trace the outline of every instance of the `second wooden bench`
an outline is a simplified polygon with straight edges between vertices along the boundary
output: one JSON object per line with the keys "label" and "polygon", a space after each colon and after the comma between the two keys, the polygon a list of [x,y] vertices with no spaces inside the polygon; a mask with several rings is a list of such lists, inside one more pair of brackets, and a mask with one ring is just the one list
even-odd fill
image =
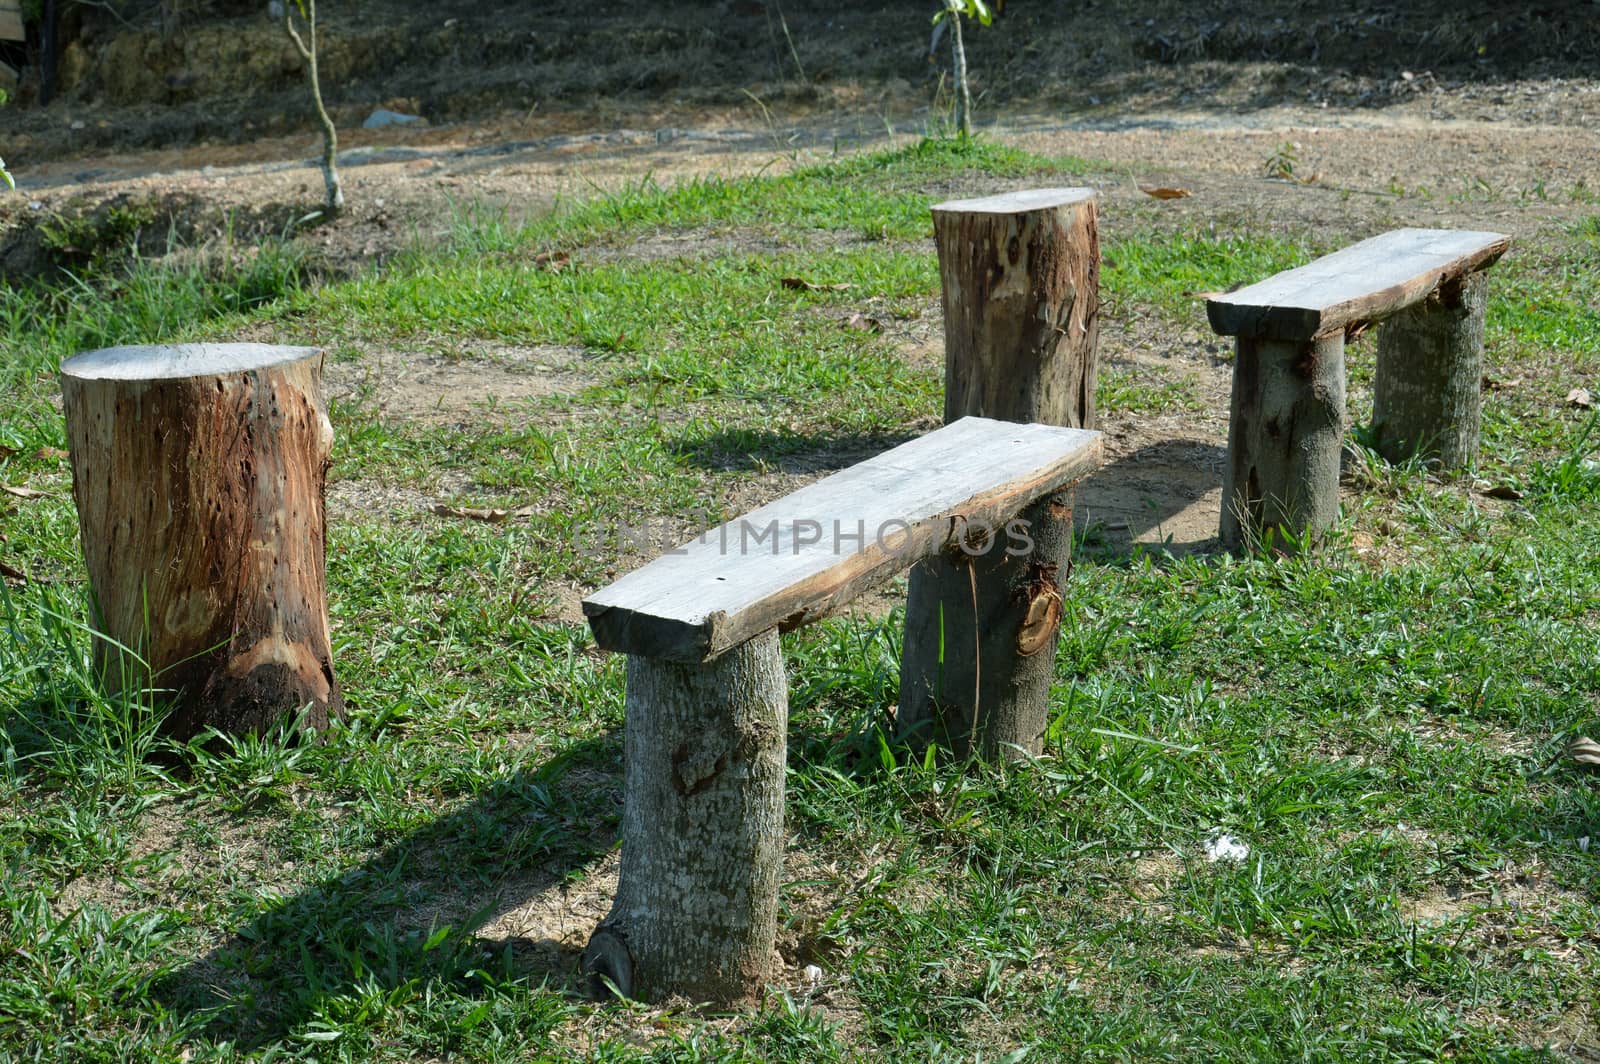
{"label": "second wooden bench", "polygon": [[1497,233],[1403,228],[1375,237],[1248,287],[1207,299],[1207,314],[1215,333],[1237,337],[1220,533],[1224,547],[1235,550],[1257,544],[1284,546],[1329,529],[1338,516],[1338,487],[1345,407],[1345,341],[1370,323],[1381,321],[1372,425],[1380,452],[1393,461],[1421,453],[1449,468],[1470,463],[1478,444],[1487,269],[1507,250],[1511,238]]}

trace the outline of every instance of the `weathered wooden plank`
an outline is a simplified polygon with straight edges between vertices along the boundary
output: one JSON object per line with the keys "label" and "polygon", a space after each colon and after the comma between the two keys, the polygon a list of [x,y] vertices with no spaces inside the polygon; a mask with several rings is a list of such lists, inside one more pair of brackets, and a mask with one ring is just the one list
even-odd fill
{"label": "weathered wooden plank", "polygon": [[[706,533],[593,594],[582,604],[598,644],[608,650],[683,662],[706,661],[772,627],[789,630],[829,615],[860,593],[962,538],[974,527],[1001,527],[1032,500],[1077,481],[1102,461],[1101,433],[1084,430],[966,418],[810,485]],[[1005,549],[1007,540],[1002,530],[994,549]]]}
{"label": "weathered wooden plank", "polygon": [[978,198],[948,201],[934,205],[931,209],[935,216],[942,214],[968,215],[973,214],[991,214],[1010,215],[1071,206],[1096,200],[1097,193],[1094,189],[1083,187],[1065,187],[1060,188],[1028,189]]}
{"label": "weathered wooden plank", "polygon": [[25,30],[22,16],[20,0],[0,0],[0,41],[25,41]]}
{"label": "weathered wooden plank", "polygon": [[1380,319],[1424,299],[1442,283],[1492,264],[1509,248],[1510,236],[1487,232],[1406,228],[1388,232],[1239,290],[1207,299],[1209,323],[1217,334],[1299,341],[1326,336],[1360,322]]}

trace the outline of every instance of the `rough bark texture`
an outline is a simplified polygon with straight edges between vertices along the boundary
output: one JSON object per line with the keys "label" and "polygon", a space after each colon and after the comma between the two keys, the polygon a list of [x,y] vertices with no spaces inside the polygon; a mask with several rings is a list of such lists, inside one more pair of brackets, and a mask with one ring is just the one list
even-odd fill
{"label": "rough bark texture", "polygon": [[1092,197],[1058,206],[1012,213],[934,208],[935,233],[941,272],[945,321],[946,423],[968,415],[1093,429],[1097,369],[1099,253],[1096,207]]}
{"label": "rough bark texture", "polygon": [[[1001,420],[1093,428],[1097,348],[1099,251],[1094,198],[1079,197],[1067,203],[1022,211],[935,208],[934,217],[943,286],[946,342],[946,422],[974,414]],[[910,575],[897,724],[903,736],[947,742],[956,752],[1006,756],[1038,750],[1046,719],[1061,601],[1059,583],[1067,568],[1071,534],[1070,508],[1062,495],[1029,508],[1035,549],[1025,557],[1008,557],[1003,536],[996,549],[975,560],[957,551],[923,562]],[[1049,634],[1025,653],[1018,649],[1018,630],[1047,611]]]}
{"label": "rough bark texture", "polygon": [[1377,448],[1388,461],[1399,462],[1418,454],[1437,460],[1445,469],[1467,466],[1474,460],[1479,442],[1487,275],[1478,271],[1442,287],[1429,298],[1385,320],[1379,331],[1373,422]]}
{"label": "rough bark texture", "polygon": [[[62,365],[63,394],[82,544],[94,600],[95,652],[105,682],[111,690],[152,687],[174,702],[164,728],[173,738],[186,739],[209,726],[229,734],[258,733],[310,705],[305,724],[322,732],[343,707],[332,667],[325,593],[324,485],[333,433],[319,395],[321,351],[256,345],[185,345],[96,351]],[[189,370],[210,367],[219,372],[170,375],[176,363]]]}
{"label": "rough bark texture", "polygon": [[584,960],[593,994],[603,995],[607,979],[626,997],[655,1002],[677,994],[694,1001],[737,1002],[759,994],[772,974],[784,840],[783,822],[788,691],[776,631],[771,630],[703,665],[677,664],[630,656],[628,666],[625,741],[625,798],[620,879],[613,909],[592,935]]}
{"label": "rough bark texture", "polygon": [[1224,478],[1220,538],[1225,548],[1233,551],[1263,547],[1288,550],[1307,532],[1313,540],[1335,523],[1338,513],[1338,490],[1345,401],[1344,338],[1340,335],[1304,343],[1239,337],[1234,371],[1228,457]]}
{"label": "rough bark texture", "polygon": [[1039,753],[1048,718],[1048,697],[1062,606],[1062,583],[1069,568],[1072,531],[1070,497],[1064,494],[1034,503],[1021,515],[1032,547],[1025,554],[1009,555],[1007,549],[1027,546],[1024,540],[1009,541],[1001,529],[988,552],[973,557],[962,552],[933,559],[913,569],[907,605],[905,646],[916,651],[903,657],[899,718],[901,737],[917,743],[933,742],[963,758],[972,752],[991,760]]}

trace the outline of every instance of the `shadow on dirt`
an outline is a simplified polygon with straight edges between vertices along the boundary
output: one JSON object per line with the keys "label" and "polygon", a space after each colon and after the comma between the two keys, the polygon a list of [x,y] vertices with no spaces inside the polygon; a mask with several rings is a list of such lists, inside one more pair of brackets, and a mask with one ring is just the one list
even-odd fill
{"label": "shadow on dirt", "polygon": [[[439,124],[499,114],[606,110],[659,114],[663,106],[685,109],[768,107],[817,113],[930,103],[949,67],[949,44],[931,33],[932,0],[842,6],[828,0],[734,0],[690,5],[599,0],[580,5],[375,0],[354,10],[325,12],[322,28],[324,89],[338,125],[354,130],[377,108],[398,109]],[[1280,0],[1145,0],[1121,5],[1014,0],[989,27],[966,36],[981,111],[1019,107],[1169,107],[1184,101],[1239,110],[1319,95],[1340,106],[1383,107],[1446,84],[1491,83],[1515,78],[1592,77],[1600,56],[1600,15],[1587,2],[1545,5],[1359,2],[1333,7]],[[33,24],[10,108],[14,154],[39,159],[126,148],[249,142],[313,129],[299,65],[264,5],[210,0],[182,8],[144,0],[117,6],[71,4],[54,43],[59,71],[55,102],[40,107],[44,49]]]}
{"label": "shadow on dirt", "polygon": [[1086,550],[1098,561],[1128,557],[1135,551],[1165,550],[1179,556],[1215,546],[1226,448],[1210,442],[1178,439],[1156,442],[1115,460],[1080,482],[1075,503],[1075,516]]}

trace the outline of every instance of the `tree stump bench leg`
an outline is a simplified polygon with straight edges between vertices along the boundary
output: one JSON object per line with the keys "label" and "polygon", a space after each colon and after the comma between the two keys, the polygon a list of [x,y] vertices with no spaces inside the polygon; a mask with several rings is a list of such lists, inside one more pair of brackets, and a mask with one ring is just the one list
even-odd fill
{"label": "tree stump bench leg", "polygon": [[1263,545],[1285,550],[1308,533],[1314,540],[1334,524],[1338,515],[1338,490],[1345,404],[1344,338],[1342,332],[1328,337],[1302,342],[1239,336],[1233,378],[1227,466],[1224,475],[1220,536],[1224,548],[1235,551]]}
{"label": "tree stump bench leg", "polygon": [[654,1002],[676,995],[696,1001],[735,1002],[758,995],[772,975],[784,841],[784,796],[788,692],[777,632],[774,628],[704,664],[682,664],[630,655],[627,676],[621,869],[614,907],[593,933],[583,958],[592,994],[603,996],[608,979],[624,997]]}
{"label": "tree stump bench leg", "polygon": [[1055,660],[1054,647],[1062,609],[1062,582],[1070,563],[1072,522],[1070,494],[1060,493],[1034,503],[1021,514],[1032,549],[1012,553],[1026,542],[1008,539],[1005,529],[997,530],[984,553],[948,552],[919,564],[909,585],[898,719],[899,736],[917,744],[932,742],[962,758],[974,753],[987,760],[1039,754],[1048,720],[1048,695]]}
{"label": "tree stump bench leg", "polygon": [[1401,462],[1415,455],[1437,460],[1445,470],[1468,466],[1476,455],[1480,431],[1487,274],[1478,270],[1445,284],[1424,300],[1384,320],[1379,332],[1373,420],[1376,448],[1389,462]]}

